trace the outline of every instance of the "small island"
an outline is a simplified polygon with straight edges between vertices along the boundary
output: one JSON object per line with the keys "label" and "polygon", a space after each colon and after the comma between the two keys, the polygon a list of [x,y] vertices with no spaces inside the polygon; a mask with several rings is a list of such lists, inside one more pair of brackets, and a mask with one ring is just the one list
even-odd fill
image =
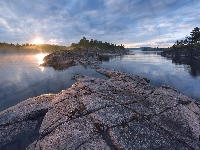
{"label": "small island", "polygon": [[84,37],[77,43],[72,43],[70,47],[69,46],[66,50],[62,50],[54,52],[44,57],[44,63],[40,65],[43,66],[50,66],[58,69],[58,68],[62,69],[67,68],[71,66],[77,65],[81,65],[85,67],[89,66],[93,68],[99,68],[100,60],[106,57],[116,56],[128,54],[128,50],[124,48],[125,47],[121,44],[122,45],[111,44],[107,42],[104,43],[101,41],[91,39],[90,41]]}
{"label": "small island", "polygon": [[167,51],[171,49],[172,48],[167,47],[169,48],[165,48],[153,47],[141,47],[142,51]]}

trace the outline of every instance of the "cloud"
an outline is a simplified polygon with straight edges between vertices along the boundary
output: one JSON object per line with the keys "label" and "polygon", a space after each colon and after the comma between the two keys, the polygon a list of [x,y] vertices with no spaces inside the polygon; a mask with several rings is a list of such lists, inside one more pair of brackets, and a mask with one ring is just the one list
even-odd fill
{"label": "cloud", "polygon": [[199,0],[163,0],[159,1],[153,0],[95,0],[96,1],[86,0],[82,1],[78,0],[64,0],[60,1],[52,0],[37,1],[14,0],[9,0],[5,1],[0,1],[1,8],[0,9],[1,16],[0,17],[0,41],[2,42],[23,43],[28,42],[37,37],[42,37],[47,44],[52,39],[56,40],[56,43],[64,45],[69,45],[73,42],[78,42],[83,37],[91,38],[118,44],[133,45],[143,45],[145,44],[161,46],[166,45],[172,45],[174,40],[184,38],[195,26],[200,26],[200,22],[199,18],[200,14],[199,8],[200,4]]}

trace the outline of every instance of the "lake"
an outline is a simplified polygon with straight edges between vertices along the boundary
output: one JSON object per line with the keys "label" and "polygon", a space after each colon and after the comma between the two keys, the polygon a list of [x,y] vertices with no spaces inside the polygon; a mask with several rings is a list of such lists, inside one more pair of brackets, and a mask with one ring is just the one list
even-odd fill
{"label": "lake", "polygon": [[[0,111],[7,109],[9,107],[29,98],[43,94],[52,93],[59,93],[63,89],[69,88],[73,83],[74,85],[74,80],[71,80],[71,76],[77,74],[82,74],[95,77],[106,78],[106,77],[98,73],[93,69],[87,68],[80,66],[73,66],[67,69],[63,70],[56,70],[51,67],[41,67],[38,65],[42,63],[43,57],[49,53],[32,52],[9,53],[5,51],[0,53]],[[200,79],[198,67],[194,64],[188,64],[183,61],[173,61],[169,59],[161,57],[158,52],[143,52],[139,50],[135,50],[130,52],[136,55],[126,55],[103,59],[101,67],[111,68],[135,74],[140,76],[145,77],[151,80],[150,84],[154,86],[159,87],[163,84],[167,84],[173,86],[181,92],[187,95],[200,101]]]}
{"label": "lake", "polygon": [[71,76],[82,73],[82,74],[95,77],[106,78],[105,76],[98,73],[93,69],[85,68],[81,66],[74,66],[69,68],[65,70],[56,70],[51,67],[40,67],[39,64],[41,64],[44,56],[45,56],[49,53],[32,53],[28,52],[24,53],[23,52],[17,53],[8,53],[4,52],[0,54],[0,107],[0,111],[4,110],[9,107],[29,98],[43,94],[52,93],[58,93],[62,90],[71,87],[75,81],[71,80]]}

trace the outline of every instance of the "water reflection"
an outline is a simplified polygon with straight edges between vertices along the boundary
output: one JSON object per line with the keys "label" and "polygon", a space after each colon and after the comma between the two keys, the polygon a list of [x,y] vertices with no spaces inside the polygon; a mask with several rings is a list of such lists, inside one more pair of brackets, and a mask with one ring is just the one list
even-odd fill
{"label": "water reflection", "polygon": [[45,54],[38,54],[34,56],[37,58],[38,62],[39,65],[43,63],[44,63],[43,58],[47,55]]}
{"label": "water reflection", "polygon": [[44,67],[43,66],[39,66],[40,70],[43,72],[44,71]]}
{"label": "water reflection", "polygon": [[[100,55],[99,60],[103,62],[126,60],[126,61],[139,62],[145,64],[163,65],[164,61],[167,60],[169,64],[171,60],[173,65],[174,64],[177,66],[174,68],[184,68],[185,71],[188,71],[191,76],[194,77],[200,76],[200,59],[198,58],[194,58],[192,59],[183,57],[175,59],[174,57],[173,59],[165,58],[164,59],[156,52],[144,52],[138,53],[138,52],[134,55],[136,56],[132,55],[112,56],[101,56]],[[155,73],[155,71],[152,71],[152,73]],[[142,67],[145,68],[145,66]]]}
{"label": "water reflection", "polygon": [[200,76],[200,59],[196,58],[190,59],[191,58],[180,57],[182,58],[172,59],[172,63],[176,64],[177,65],[182,65],[182,64],[184,65],[184,69],[189,72],[192,77],[195,77]]}
{"label": "water reflection", "polygon": [[102,61],[108,62],[112,57],[106,56],[99,56],[99,61],[103,62]]}
{"label": "water reflection", "polygon": [[[75,82],[71,80],[71,76],[75,73],[80,73],[86,75],[97,77],[105,77],[95,72],[95,70],[82,66],[68,66],[65,64],[52,67],[39,67],[39,65],[42,61],[43,57],[48,54],[40,53],[28,54],[17,53],[13,54],[6,54],[0,55],[0,111],[18,103],[28,98],[46,93],[49,93],[53,91],[53,93],[57,93],[62,89],[59,87],[66,88],[70,87]],[[184,58],[177,60],[170,60],[162,57],[155,52],[149,52],[133,51],[134,55],[128,55],[112,57],[108,57],[100,58],[102,62],[102,67],[115,69],[131,73],[137,75],[145,77],[151,80],[151,84],[158,87],[163,84],[167,84],[172,86],[176,88],[181,92],[189,96],[200,100],[200,95],[199,91],[200,87],[200,65],[199,61],[193,60],[187,60]],[[60,85],[64,84],[64,86]]]}
{"label": "water reflection", "polygon": [[199,91],[200,87],[200,65],[199,61],[195,61],[181,60],[183,59],[173,61],[160,56],[159,53],[155,52],[150,52],[134,51],[132,52],[136,54],[134,55],[128,55],[113,57],[109,58],[109,61],[102,62],[102,67],[107,68],[109,68],[119,70],[126,72],[127,72],[150,79],[150,84],[159,87],[163,84],[171,85],[173,87],[177,89],[182,93],[185,94],[190,97],[200,100],[200,95]]}
{"label": "water reflection", "polygon": [[51,67],[47,67],[39,66],[43,59],[48,53],[38,53],[29,52],[25,53],[20,52],[18,53],[6,53],[0,54],[0,94],[0,111],[1,111],[31,97],[37,96],[43,94],[54,93],[58,93],[63,89],[71,87],[71,86],[75,81],[71,80],[71,76],[75,73],[81,73],[85,75],[104,78],[104,76],[99,74],[93,69],[88,68],[86,69],[81,66],[71,66],[73,65],[67,66],[66,64],[62,64],[58,66]]}
{"label": "water reflection", "polygon": [[54,69],[55,70],[59,71],[63,71],[73,66],[75,66],[75,64],[61,64],[52,66]]}

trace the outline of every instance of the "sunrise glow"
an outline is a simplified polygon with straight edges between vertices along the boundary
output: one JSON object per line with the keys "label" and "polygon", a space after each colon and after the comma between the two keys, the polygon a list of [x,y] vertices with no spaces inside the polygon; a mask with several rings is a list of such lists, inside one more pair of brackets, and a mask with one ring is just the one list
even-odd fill
{"label": "sunrise glow", "polygon": [[44,63],[43,58],[47,55],[45,54],[37,54],[36,57],[38,61],[38,64],[40,64]]}
{"label": "sunrise glow", "polygon": [[35,38],[33,42],[33,44],[43,44],[44,43],[42,39],[38,38]]}
{"label": "sunrise glow", "polygon": [[[35,56],[37,60],[39,65],[43,63],[44,63],[43,58],[47,55],[45,54],[38,54]],[[39,67],[41,71],[44,71],[44,67],[42,66]]]}

